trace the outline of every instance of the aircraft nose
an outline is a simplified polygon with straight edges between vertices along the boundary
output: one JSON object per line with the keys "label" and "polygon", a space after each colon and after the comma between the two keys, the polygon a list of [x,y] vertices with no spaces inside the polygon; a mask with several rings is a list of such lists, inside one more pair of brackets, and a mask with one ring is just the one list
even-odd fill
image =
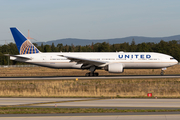
{"label": "aircraft nose", "polygon": [[173,65],[178,64],[178,62],[175,58],[173,62],[175,64]]}
{"label": "aircraft nose", "polygon": [[178,64],[178,62],[175,58],[176,64]]}

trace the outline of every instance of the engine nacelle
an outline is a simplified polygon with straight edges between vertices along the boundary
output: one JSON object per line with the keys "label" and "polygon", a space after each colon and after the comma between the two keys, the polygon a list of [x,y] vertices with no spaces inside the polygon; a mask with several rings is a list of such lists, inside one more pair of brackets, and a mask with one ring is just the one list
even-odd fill
{"label": "engine nacelle", "polygon": [[106,66],[105,67],[104,69],[110,73],[122,73],[124,71],[123,66],[121,63],[114,63],[110,64]]}

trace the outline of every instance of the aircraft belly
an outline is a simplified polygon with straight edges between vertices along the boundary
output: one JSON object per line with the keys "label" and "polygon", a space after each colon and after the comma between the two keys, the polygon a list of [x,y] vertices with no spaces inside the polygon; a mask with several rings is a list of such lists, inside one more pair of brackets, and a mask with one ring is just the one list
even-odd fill
{"label": "aircraft belly", "polygon": [[164,63],[158,62],[160,63],[125,63],[124,66],[125,69],[134,69],[132,68],[137,69],[153,69],[160,68],[169,67],[172,65],[169,63]]}

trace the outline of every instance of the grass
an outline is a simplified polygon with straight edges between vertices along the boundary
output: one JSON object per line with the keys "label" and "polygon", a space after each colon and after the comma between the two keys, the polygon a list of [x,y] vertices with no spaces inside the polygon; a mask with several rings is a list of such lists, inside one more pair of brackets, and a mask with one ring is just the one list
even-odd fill
{"label": "grass", "polygon": [[132,110],[126,109],[128,110],[115,109],[111,109],[95,108],[15,108],[1,107],[0,110],[0,114],[49,114],[66,113],[119,113],[136,112],[180,112],[180,109],[172,110],[167,110],[163,109],[157,110],[138,110],[136,109]]}
{"label": "grass", "polygon": [[34,80],[26,81],[0,81],[0,97],[110,97],[108,98],[114,97],[119,98],[124,97],[122,98],[131,97],[135,98],[142,97],[147,97],[147,93],[152,93],[153,97],[158,96],[156,97],[171,98],[180,98],[180,78],[163,78],[159,79],[116,79],[110,80],[112,79],[98,80],[77,80],[79,81],[73,80],[52,80],[38,81]]}
{"label": "grass", "polygon": [[[71,80],[52,80],[38,81],[34,80],[30,81],[19,81],[21,80],[13,81],[0,81],[0,97],[115,97],[119,98],[124,97],[147,97],[147,93],[152,93],[154,98],[155,96],[160,97],[165,97],[169,98],[171,97],[176,98],[180,98],[180,78],[171,78],[167,79],[161,78],[163,79],[116,79],[110,80],[112,79],[94,80],[77,80],[79,81]],[[77,76],[86,75],[84,74],[89,71],[85,70],[78,70],[70,69],[72,70],[53,69],[42,67],[28,67],[22,68],[0,68],[0,76],[2,77],[6,76],[10,77],[15,76]],[[128,69],[123,73],[117,75],[145,75],[151,74],[156,75],[160,73],[161,69],[138,69],[134,70]],[[180,74],[180,64],[175,66],[171,67],[166,70],[166,74]],[[117,74],[111,74],[106,71],[102,70],[98,70],[100,75],[115,75]]]}
{"label": "grass", "polygon": [[[68,69],[54,69],[43,67],[19,67],[15,68],[0,68],[0,77],[4,77],[21,76],[84,76],[85,74],[85,73],[89,72],[88,70],[84,70]],[[115,74],[111,73],[106,72],[108,71],[100,70],[95,71],[98,72],[100,76],[101,75],[159,75],[161,71],[161,69],[126,69],[125,68],[124,73]],[[180,65],[176,65],[172,67],[169,67],[165,72],[165,74],[180,74]]]}

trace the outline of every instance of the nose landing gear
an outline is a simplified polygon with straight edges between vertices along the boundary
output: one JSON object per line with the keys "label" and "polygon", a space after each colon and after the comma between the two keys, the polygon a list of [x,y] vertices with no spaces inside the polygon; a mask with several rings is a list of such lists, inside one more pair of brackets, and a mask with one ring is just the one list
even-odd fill
{"label": "nose landing gear", "polygon": [[160,75],[164,75],[165,74],[165,70],[168,68],[162,68],[161,71]]}

